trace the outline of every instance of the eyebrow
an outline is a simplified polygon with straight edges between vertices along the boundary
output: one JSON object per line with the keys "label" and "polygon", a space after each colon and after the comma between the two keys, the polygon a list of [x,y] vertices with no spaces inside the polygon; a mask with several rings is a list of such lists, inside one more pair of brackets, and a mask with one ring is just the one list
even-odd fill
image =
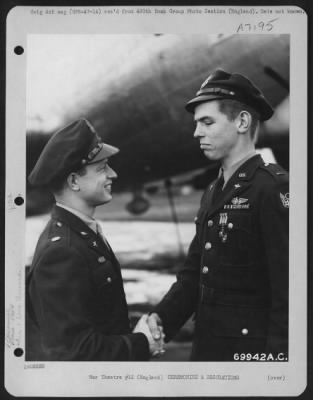
{"label": "eyebrow", "polygon": [[204,116],[199,118],[197,119],[198,118],[194,118],[194,121],[197,122],[201,122],[207,120],[213,121],[215,119],[212,117],[208,116]]}
{"label": "eyebrow", "polygon": [[101,162],[97,165],[96,170],[97,171],[98,171],[107,166],[108,162],[107,160]]}

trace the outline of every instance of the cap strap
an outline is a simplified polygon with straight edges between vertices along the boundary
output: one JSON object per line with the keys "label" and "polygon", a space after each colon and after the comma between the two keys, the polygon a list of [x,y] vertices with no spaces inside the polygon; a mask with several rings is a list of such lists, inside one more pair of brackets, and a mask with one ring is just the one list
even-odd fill
{"label": "cap strap", "polygon": [[94,148],[88,153],[87,158],[90,161],[95,158],[98,153],[100,152],[103,147],[103,143],[102,142],[98,142]]}
{"label": "cap strap", "polygon": [[197,96],[204,94],[215,94],[235,96],[235,92],[227,90],[228,89],[216,88],[204,88],[206,89],[201,89],[196,93],[196,97]]}

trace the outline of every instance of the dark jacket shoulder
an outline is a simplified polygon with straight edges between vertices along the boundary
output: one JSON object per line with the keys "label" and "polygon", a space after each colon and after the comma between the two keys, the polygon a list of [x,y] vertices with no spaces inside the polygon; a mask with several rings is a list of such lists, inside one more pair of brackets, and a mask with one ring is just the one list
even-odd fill
{"label": "dark jacket shoulder", "polygon": [[282,168],[279,164],[273,163],[265,163],[260,166],[261,170],[265,172],[267,177],[271,177],[274,181],[279,183],[282,182],[288,182],[289,180],[289,175],[287,171]]}

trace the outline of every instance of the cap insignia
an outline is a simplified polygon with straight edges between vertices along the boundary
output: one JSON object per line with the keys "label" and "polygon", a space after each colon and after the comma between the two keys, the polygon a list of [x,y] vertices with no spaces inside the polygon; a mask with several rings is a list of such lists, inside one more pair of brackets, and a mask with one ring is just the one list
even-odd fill
{"label": "cap insignia", "polygon": [[211,78],[211,74],[202,84],[200,88],[203,89],[210,80]]}
{"label": "cap insignia", "polygon": [[97,143],[95,147],[90,151],[87,157],[89,161],[93,159],[101,150],[103,146],[103,143],[99,142],[100,143]]}

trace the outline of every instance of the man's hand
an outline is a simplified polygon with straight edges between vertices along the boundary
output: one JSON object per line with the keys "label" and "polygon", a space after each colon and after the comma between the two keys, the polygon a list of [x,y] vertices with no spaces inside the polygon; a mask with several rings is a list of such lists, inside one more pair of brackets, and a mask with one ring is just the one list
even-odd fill
{"label": "man's hand", "polygon": [[147,322],[151,333],[154,340],[159,340],[162,336],[162,334],[164,338],[163,330],[163,326],[162,321],[158,314],[156,313],[150,313],[152,314],[148,315]]}
{"label": "man's hand", "polygon": [[[158,334],[153,335],[148,324],[148,319],[152,316],[144,315],[143,315],[138,322],[133,331],[133,333],[137,333],[140,332],[144,334],[147,338],[149,343],[150,353],[153,356],[158,356],[164,353],[166,351],[163,349],[164,343],[163,338],[164,340],[163,328],[158,328]],[[158,314],[153,314],[156,315]]]}

